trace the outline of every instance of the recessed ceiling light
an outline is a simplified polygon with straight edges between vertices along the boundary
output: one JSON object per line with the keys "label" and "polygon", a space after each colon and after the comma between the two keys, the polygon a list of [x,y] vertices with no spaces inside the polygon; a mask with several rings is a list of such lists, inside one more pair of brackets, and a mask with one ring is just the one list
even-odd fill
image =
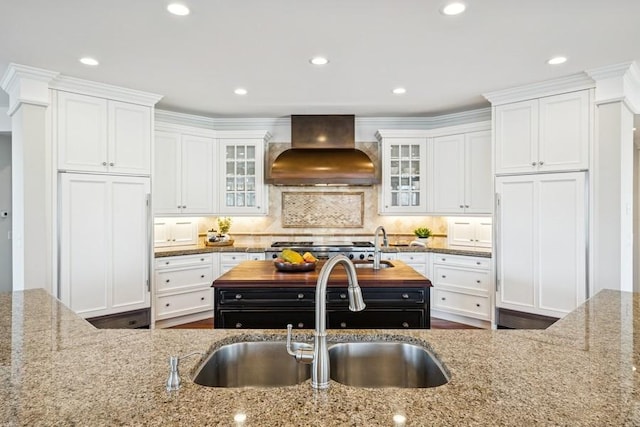
{"label": "recessed ceiling light", "polygon": [[327,58],[319,56],[315,57],[313,57],[309,62],[314,65],[324,65],[328,64],[329,60]]}
{"label": "recessed ceiling light", "polygon": [[393,93],[398,95],[407,93],[406,92],[406,89],[402,87],[397,87],[399,88],[394,88],[392,91]]}
{"label": "recessed ceiling light", "polygon": [[167,6],[167,10],[171,13],[175,15],[181,16],[185,16],[189,14],[190,12],[189,8],[186,6],[182,4],[178,3],[172,3]]}
{"label": "recessed ceiling light", "polygon": [[234,93],[238,95],[245,95],[249,92],[246,89],[242,88],[238,88],[234,90]]}
{"label": "recessed ceiling light", "polygon": [[80,62],[85,65],[91,66],[95,66],[99,65],[99,63],[96,59],[89,57],[84,57],[80,59]]}
{"label": "recessed ceiling light", "polygon": [[461,13],[465,11],[466,10],[466,6],[464,3],[460,2],[454,2],[446,5],[441,9],[441,12],[446,15],[456,15]]}
{"label": "recessed ceiling light", "polygon": [[563,56],[557,56],[548,60],[547,63],[550,65],[558,65],[563,63],[567,61],[567,58]]}

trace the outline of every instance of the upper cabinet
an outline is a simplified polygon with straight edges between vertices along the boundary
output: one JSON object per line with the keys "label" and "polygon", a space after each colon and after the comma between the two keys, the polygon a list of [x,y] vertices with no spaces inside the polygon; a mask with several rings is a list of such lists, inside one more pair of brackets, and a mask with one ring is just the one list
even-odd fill
{"label": "upper cabinet", "polygon": [[268,206],[267,188],[264,182],[264,163],[265,141],[264,134],[256,135],[252,138],[234,138],[224,137],[219,140],[219,157],[222,163],[218,169],[219,173],[218,180],[222,194],[218,211],[223,214],[243,214],[247,215],[266,214]]}
{"label": "upper cabinet", "polygon": [[214,212],[213,152],[215,143],[215,139],[186,133],[157,131],[155,138],[154,170],[153,179],[153,195],[154,213],[159,214],[206,214]]}
{"label": "upper cabinet", "polygon": [[492,210],[491,138],[490,131],[480,131],[435,137],[429,140],[430,178],[430,199],[432,203],[429,212],[445,214],[490,214]]}
{"label": "upper cabinet", "polygon": [[387,137],[379,132],[382,140],[382,182],[380,186],[379,205],[379,213],[384,214],[411,214],[426,213],[426,175],[427,141],[426,137],[397,137],[391,136]]}
{"label": "upper cabinet", "polygon": [[588,169],[588,158],[590,134],[590,90],[578,91],[496,106],[494,111],[495,129],[495,174],[511,174],[579,170]]}
{"label": "upper cabinet", "polygon": [[151,163],[151,123],[152,107],[63,91],[57,91],[57,118],[56,122],[58,151],[58,169],[70,171],[105,172],[114,174],[149,175]]}

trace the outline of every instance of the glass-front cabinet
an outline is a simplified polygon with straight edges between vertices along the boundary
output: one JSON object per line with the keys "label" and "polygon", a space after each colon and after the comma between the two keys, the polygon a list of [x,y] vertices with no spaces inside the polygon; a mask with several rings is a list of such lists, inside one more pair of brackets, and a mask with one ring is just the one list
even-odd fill
{"label": "glass-front cabinet", "polygon": [[264,137],[260,138],[223,138],[219,139],[220,145],[221,164],[220,171],[220,183],[224,183],[223,191],[221,195],[219,211],[225,214],[266,214],[268,206],[268,202],[264,180]]}
{"label": "glass-front cabinet", "polygon": [[382,183],[380,187],[380,202],[379,211],[383,214],[403,214],[426,213],[426,149],[427,138],[408,138],[386,137],[382,136]]}

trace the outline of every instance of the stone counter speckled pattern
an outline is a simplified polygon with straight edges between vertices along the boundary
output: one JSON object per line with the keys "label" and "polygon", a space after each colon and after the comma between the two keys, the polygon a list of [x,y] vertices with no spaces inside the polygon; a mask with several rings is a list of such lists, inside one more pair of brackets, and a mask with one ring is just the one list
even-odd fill
{"label": "stone counter speckled pattern", "polygon": [[[263,252],[268,248],[262,247],[234,246],[213,246],[196,245],[192,246],[188,246],[169,248],[155,248],[155,258],[171,256],[191,255],[196,254],[216,252],[243,252],[256,253]],[[419,246],[390,246],[380,250],[385,253],[412,252],[428,252],[481,257],[490,258],[492,254],[491,249],[455,247],[429,247],[427,248]]]}
{"label": "stone counter speckled pattern", "polygon": [[[640,364],[640,294],[603,291],[546,331],[470,330],[356,331],[331,331],[328,340],[384,339],[391,333],[398,339],[421,343],[433,350],[451,375],[449,384],[429,389],[367,389],[347,387],[333,382],[327,391],[313,391],[308,382],[295,386],[267,389],[258,387],[233,389],[200,387],[191,382],[190,375],[198,357],[181,362],[183,385],[177,393],[169,394],[165,391],[169,355],[214,348],[230,341],[281,338],[284,331],[236,330],[96,330],[42,290],[0,294],[0,425],[62,425],[275,426],[393,426],[396,413],[407,418],[405,426],[523,426],[538,425],[603,426],[640,425],[640,373],[634,369]],[[311,333],[297,331],[296,340],[311,340]],[[245,415],[245,422],[234,422],[236,413]]]}

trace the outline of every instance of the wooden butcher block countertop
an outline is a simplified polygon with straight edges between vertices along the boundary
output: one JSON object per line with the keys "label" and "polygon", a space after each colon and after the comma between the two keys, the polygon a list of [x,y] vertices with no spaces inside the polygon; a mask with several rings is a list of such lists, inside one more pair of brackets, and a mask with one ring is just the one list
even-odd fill
{"label": "wooden butcher block countertop", "polygon": [[[324,261],[318,261],[315,270],[307,272],[281,272],[276,269],[273,261],[252,261],[244,261],[212,282],[214,287],[262,287],[266,286],[281,287],[315,287]],[[369,268],[356,268],[358,281],[361,287],[432,287],[431,281],[400,260],[382,261],[393,266],[376,270]],[[329,279],[328,286],[347,286],[348,282],[346,272],[343,266],[339,265],[333,271]]]}

